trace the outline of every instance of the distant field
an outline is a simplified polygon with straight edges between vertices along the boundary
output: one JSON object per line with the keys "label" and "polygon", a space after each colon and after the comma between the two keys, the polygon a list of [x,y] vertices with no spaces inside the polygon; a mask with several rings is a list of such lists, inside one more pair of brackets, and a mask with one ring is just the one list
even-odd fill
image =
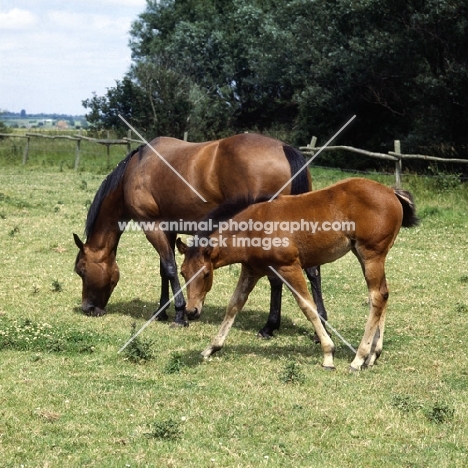
{"label": "distant field", "polygon": [[62,126],[64,122],[69,130],[73,130],[77,126],[83,127],[88,124],[84,118],[75,118],[62,116],[53,118],[48,116],[40,117],[34,116],[22,118],[0,118],[0,119],[7,127],[17,129],[45,129],[47,130],[56,128],[60,121]]}
{"label": "distant field", "polygon": [[[435,179],[404,175],[404,187],[413,191],[422,221],[418,229],[402,230],[388,258],[387,269],[390,297],[383,353],[375,368],[350,375],[346,370],[354,356],[335,335],[337,371],[332,373],[321,370],[321,349],[311,341],[311,327],[287,291],[284,295],[282,328],[275,338],[265,342],[255,336],[267,318],[269,291],[265,280],[256,288],[234,326],[222,351],[205,363],[198,355],[217,331],[240,270],[237,265],[218,270],[201,319],[185,329],[171,329],[167,323],[152,323],[143,333],[131,356],[116,353],[131,335],[133,322],[139,329],[156,309],[159,292],[158,257],[140,232],[124,234],[117,254],[122,277],[109,303],[106,317],[88,318],[80,312],[81,279],[72,271],[76,252],[71,233],[82,234],[87,210],[107,168],[101,155],[83,157],[83,170],[71,171],[72,153],[48,154],[46,149],[31,156],[31,164],[24,167],[0,152],[0,354],[0,466],[5,467],[345,467],[468,467],[468,352],[468,188],[447,176]],[[357,260],[351,255],[322,268],[324,297],[332,325],[356,347],[360,342],[368,310],[366,288]],[[314,187],[321,188],[349,175],[340,172],[314,168]],[[112,166],[123,156],[124,149],[112,155]],[[392,186],[393,179],[375,175],[377,180]]]}

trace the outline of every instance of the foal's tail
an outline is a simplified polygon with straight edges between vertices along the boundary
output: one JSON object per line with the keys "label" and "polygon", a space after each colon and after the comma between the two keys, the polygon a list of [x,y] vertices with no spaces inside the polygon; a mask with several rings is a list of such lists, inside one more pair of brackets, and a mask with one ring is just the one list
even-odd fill
{"label": "foal's tail", "polygon": [[394,188],[394,192],[401,204],[403,209],[403,215],[402,226],[409,228],[417,226],[419,223],[419,219],[416,215],[416,209],[413,198],[412,194],[408,191]]}

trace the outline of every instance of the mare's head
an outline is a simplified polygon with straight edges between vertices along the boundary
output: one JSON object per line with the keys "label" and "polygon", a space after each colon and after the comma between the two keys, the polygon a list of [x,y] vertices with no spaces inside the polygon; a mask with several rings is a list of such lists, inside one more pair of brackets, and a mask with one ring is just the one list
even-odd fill
{"label": "mare's head", "polygon": [[81,241],[78,236],[74,233],[74,239],[79,251],[75,263],[75,272],[82,278],[82,309],[87,315],[100,316],[106,313],[105,308],[112,292],[117,284],[119,279],[119,270],[115,258],[115,253],[106,256],[100,251],[93,250]]}
{"label": "mare's head", "polygon": [[186,312],[187,316],[191,321],[200,317],[203,305],[206,295],[211,289],[213,280],[213,264],[211,259],[211,255],[213,248],[209,246],[205,247],[188,246],[182,242],[179,237],[176,244],[179,252],[185,256],[181,269],[181,273],[187,284],[187,301]]}

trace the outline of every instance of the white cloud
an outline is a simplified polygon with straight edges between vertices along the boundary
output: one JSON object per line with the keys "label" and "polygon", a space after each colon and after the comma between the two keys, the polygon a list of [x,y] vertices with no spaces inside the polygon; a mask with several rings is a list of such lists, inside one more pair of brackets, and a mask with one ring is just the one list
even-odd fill
{"label": "white cloud", "polygon": [[81,0],[77,2],[64,2],[60,0],[49,0],[45,3],[34,0],[0,0],[0,90],[0,108],[16,112],[25,108],[28,113],[51,112],[76,114],[85,113],[80,101],[91,97],[93,90],[101,95],[127,72],[131,62],[130,51],[128,46],[130,25],[145,8],[146,0]]}
{"label": "white cloud", "polygon": [[17,8],[13,8],[13,9],[6,12],[0,12],[0,30],[17,30],[26,29],[37,24],[38,20],[37,16],[30,12],[30,11]]}
{"label": "white cloud", "polygon": [[75,13],[60,11],[50,11],[47,16],[52,23],[56,26],[67,30],[71,32],[82,31],[80,32],[91,31],[98,33],[103,31],[107,31],[113,34],[120,33],[126,34],[129,30],[132,18],[119,17],[115,18],[108,15],[98,14]]}

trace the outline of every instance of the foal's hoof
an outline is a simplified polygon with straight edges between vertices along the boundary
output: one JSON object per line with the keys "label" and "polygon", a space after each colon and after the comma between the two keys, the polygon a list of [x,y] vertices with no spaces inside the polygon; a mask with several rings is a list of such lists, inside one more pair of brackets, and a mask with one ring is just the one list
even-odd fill
{"label": "foal's hoof", "polygon": [[178,322],[180,321],[175,321],[169,326],[172,328],[185,328],[189,326],[189,325],[188,321],[184,321]]}
{"label": "foal's hoof", "polygon": [[349,368],[349,372],[359,372],[360,369],[358,369],[350,365]]}
{"label": "foal's hoof", "polygon": [[337,369],[333,366],[322,366],[323,369],[327,371],[334,371]]}

